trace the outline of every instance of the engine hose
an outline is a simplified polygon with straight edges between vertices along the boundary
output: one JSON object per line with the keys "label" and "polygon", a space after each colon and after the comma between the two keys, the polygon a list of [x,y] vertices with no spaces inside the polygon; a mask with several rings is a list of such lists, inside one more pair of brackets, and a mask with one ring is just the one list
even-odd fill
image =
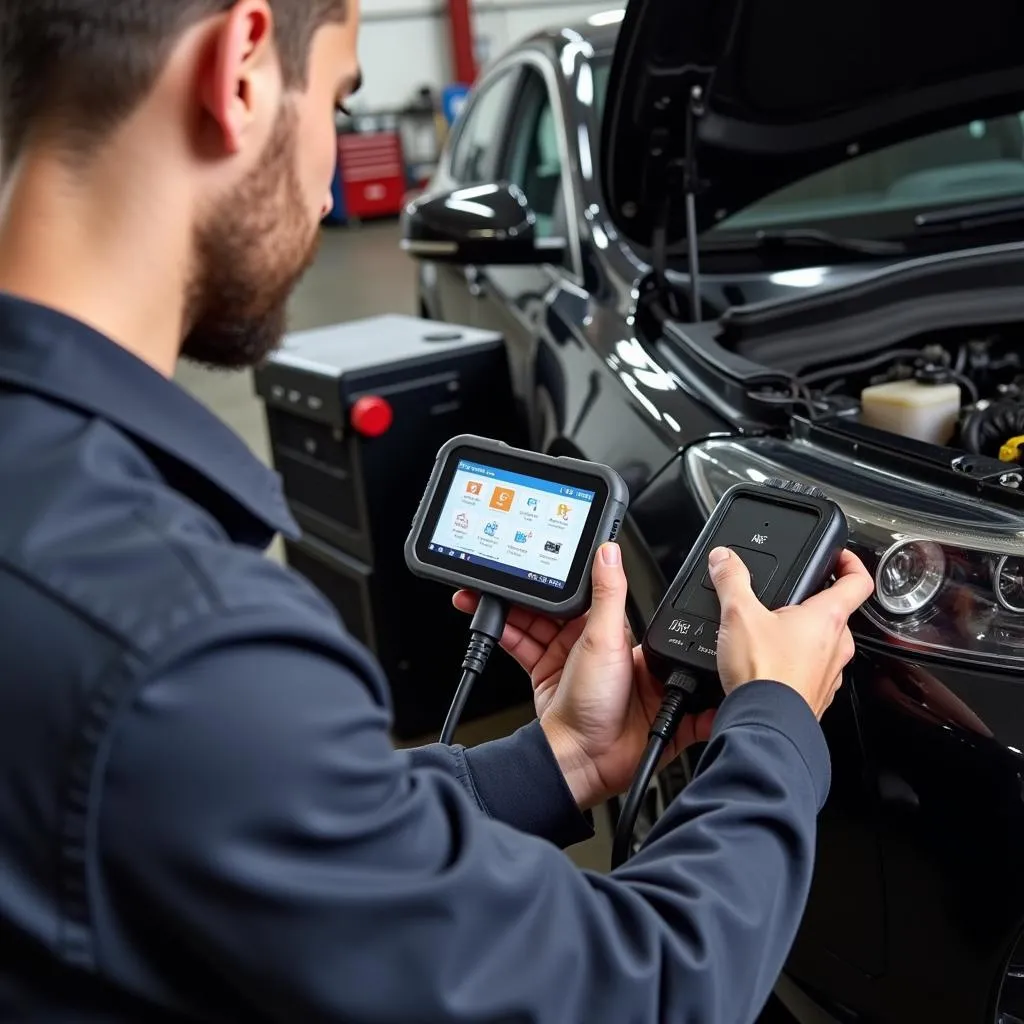
{"label": "engine hose", "polygon": [[965,418],[961,426],[961,444],[964,449],[975,454],[999,459],[1001,450],[1008,440],[1024,435],[1024,402],[1007,400],[995,403],[985,408],[973,410]]}
{"label": "engine hose", "polygon": [[968,394],[972,403],[976,403],[979,399],[979,393],[977,387],[971,378],[957,371],[947,371],[952,378],[957,381]]}

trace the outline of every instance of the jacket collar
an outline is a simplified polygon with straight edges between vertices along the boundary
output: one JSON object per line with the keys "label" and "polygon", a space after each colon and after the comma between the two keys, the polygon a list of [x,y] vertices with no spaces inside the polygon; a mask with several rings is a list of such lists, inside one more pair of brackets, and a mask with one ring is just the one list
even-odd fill
{"label": "jacket collar", "polygon": [[49,308],[0,292],[0,383],[48,397],[112,423],[154,454],[172,485],[215,515],[234,539],[265,547],[278,531],[294,539],[300,532],[286,504],[279,476],[264,465],[234,432],[180,386],[89,326]]}

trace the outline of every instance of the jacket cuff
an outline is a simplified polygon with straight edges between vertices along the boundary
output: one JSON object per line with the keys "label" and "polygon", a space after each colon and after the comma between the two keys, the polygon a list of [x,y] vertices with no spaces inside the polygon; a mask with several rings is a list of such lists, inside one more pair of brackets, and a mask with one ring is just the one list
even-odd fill
{"label": "jacket cuff", "polygon": [[831,780],[830,754],[820,725],[806,701],[792,688],[777,682],[762,680],[740,686],[727,697],[716,714],[713,730],[713,737],[731,728],[754,726],[773,729],[788,738],[800,755],[811,777],[814,786],[819,812],[823,806],[829,791]]}
{"label": "jacket cuff", "polygon": [[592,837],[594,833],[592,816],[581,813],[566,782],[539,722],[535,721],[507,737],[465,750],[466,762],[479,803],[489,816],[522,831],[550,841],[563,849]]}

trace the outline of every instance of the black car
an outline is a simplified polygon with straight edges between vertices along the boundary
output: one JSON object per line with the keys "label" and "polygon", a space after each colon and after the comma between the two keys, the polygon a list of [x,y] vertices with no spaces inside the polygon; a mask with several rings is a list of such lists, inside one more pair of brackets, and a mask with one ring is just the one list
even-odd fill
{"label": "black car", "polygon": [[[430,188],[405,211],[404,247],[419,260],[423,313],[505,332],[519,404],[536,448],[607,462],[628,480],[633,502],[623,537],[634,624],[641,631],[719,496],[734,482],[783,477],[819,486],[842,503],[852,528],[852,545],[876,574],[877,593],[854,621],[859,654],[824,725],[835,761],[832,792],[820,821],[818,869],[804,923],[777,994],[800,1021],[1008,1023],[1024,1019],[1024,393],[1024,121],[1024,7],[986,0],[949,14],[917,0],[838,6],[789,0],[765,6],[728,0],[635,0],[628,9],[530,39],[498,61],[478,84]],[[683,761],[659,778],[660,800],[686,782]]]}

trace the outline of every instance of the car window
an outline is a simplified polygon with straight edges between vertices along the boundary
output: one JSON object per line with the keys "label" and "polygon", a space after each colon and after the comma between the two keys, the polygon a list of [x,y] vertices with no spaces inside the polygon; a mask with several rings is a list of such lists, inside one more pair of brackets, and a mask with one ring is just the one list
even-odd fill
{"label": "car window", "polygon": [[514,124],[514,135],[510,143],[507,179],[521,188],[537,220],[536,233],[542,238],[565,237],[567,232],[567,218],[563,185],[563,169],[555,110],[546,83],[539,73],[531,69],[527,72]]}
{"label": "car window", "polygon": [[517,70],[509,70],[486,84],[472,99],[463,116],[453,148],[451,160],[451,175],[458,184],[479,184],[493,181],[498,177],[497,168],[502,142],[507,132],[509,108],[519,75]]}
{"label": "car window", "polygon": [[788,186],[722,222],[720,227],[733,229],[791,225],[805,221],[893,213],[1024,194],[1024,122],[1019,114],[984,120],[975,120],[955,128],[905,141],[850,160]]}
{"label": "car window", "polygon": [[[850,233],[856,232],[856,217],[903,212],[1024,194],[1024,113],[983,120],[974,120],[957,127],[899,143],[850,160],[796,182],[723,220],[714,230],[734,231],[776,228],[851,218]],[[604,57],[594,62],[595,115],[600,119],[605,109],[611,65]]]}

